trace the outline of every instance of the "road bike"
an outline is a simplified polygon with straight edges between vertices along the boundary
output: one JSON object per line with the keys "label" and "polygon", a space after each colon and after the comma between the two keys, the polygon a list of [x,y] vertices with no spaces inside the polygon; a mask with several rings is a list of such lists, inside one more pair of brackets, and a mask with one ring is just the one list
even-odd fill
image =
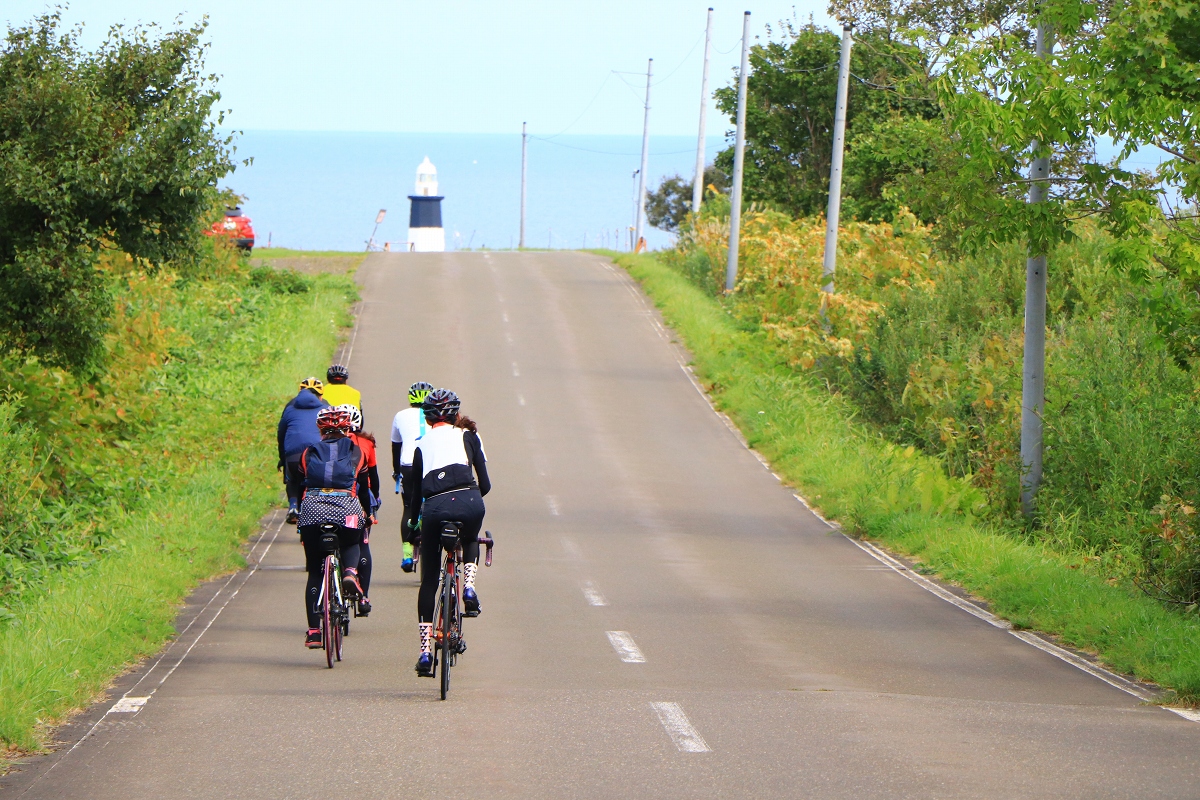
{"label": "road bike", "polygon": [[[466,651],[466,644],[462,635],[462,620],[465,616],[461,605],[462,591],[462,577],[459,567],[463,560],[460,523],[454,522],[445,522],[440,532],[441,544],[445,553],[440,578],[440,583],[434,618],[434,658],[433,673],[440,676],[440,699],[445,700],[449,690],[451,668],[455,665],[457,656]],[[491,567],[494,541],[490,532],[485,532],[478,540],[479,545],[486,548],[485,566]]]}
{"label": "road bike", "polygon": [[328,668],[333,669],[335,661],[341,661],[343,637],[349,633],[350,607],[343,593],[341,579],[340,526],[330,523],[321,523],[319,544],[324,557],[323,574],[320,594],[317,601],[321,611],[322,646],[326,653]]}

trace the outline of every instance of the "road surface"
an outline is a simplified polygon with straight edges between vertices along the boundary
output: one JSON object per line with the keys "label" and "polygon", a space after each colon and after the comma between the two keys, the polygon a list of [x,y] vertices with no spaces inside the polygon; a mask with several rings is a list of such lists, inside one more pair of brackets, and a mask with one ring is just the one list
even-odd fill
{"label": "road surface", "polygon": [[202,588],[180,624],[188,627],[165,657],[122,681],[118,694],[151,698],[134,711],[93,710],[63,732],[64,747],[0,781],[3,797],[44,798],[552,798],[807,798],[1200,797],[1200,725],[1137,699],[926,591],[818,520],[739,442],[681,369],[681,354],[629,278],[596,255],[560,253],[372,254],[359,271],[364,303],[349,359],[351,382],[363,391],[367,428],[379,436],[385,476],[389,423],[413,380],[454,388],[480,426],[494,483],[486,524],[497,539],[495,567],[480,570],[483,616],[466,622],[469,650],[456,667],[450,700],[439,702],[434,681],[416,678],[415,579],[399,570],[398,502],[389,491],[372,544],[376,557],[373,616],[354,623],[342,663],[328,671],[322,653],[303,650],[301,549],[294,532],[271,521],[253,552],[263,567]]}

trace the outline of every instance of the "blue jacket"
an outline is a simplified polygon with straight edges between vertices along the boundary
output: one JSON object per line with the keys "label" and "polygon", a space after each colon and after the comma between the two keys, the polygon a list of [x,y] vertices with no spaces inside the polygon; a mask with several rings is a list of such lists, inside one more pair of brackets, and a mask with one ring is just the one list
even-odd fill
{"label": "blue jacket", "polygon": [[284,408],[279,422],[277,434],[279,457],[281,463],[290,455],[301,453],[309,446],[319,443],[321,439],[316,423],[316,418],[320,409],[329,406],[327,402],[309,390],[303,388]]}

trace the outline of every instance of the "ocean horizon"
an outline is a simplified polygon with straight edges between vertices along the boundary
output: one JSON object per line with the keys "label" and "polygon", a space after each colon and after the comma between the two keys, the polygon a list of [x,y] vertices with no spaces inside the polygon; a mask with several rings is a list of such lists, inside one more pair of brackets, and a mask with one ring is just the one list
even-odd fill
{"label": "ocean horizon", "polygon": [[[236,159],[253,158],[251,166],[240,166],[221,183],[246,198],[243,208],[254,224],[257,245],[309,250],[365,251],[378,211],[386,208],[387,214],[375,235],[376,244],[393,243],[398,247],[407,239],[409,207],[417,167],[426,156],[437,167],[447,249],[514,248],[518,242],[521,156],[521,134],[368,133],[248,130],[236,137]],[[528,159],[526,247],[570,250],[585,247],[628,248],[628,228],[633,225],[641,136],[564,135],[548,139],[529,137]],[[681,136],[651,136],[648,170],[652,189],[666,176],[677,174],[690,178],[694,170],[696,138]],[[653,250],[671,246],[672,234],[647,227],[646,241]],[[724,137],[707,137],[706,162],[727,144]]]}

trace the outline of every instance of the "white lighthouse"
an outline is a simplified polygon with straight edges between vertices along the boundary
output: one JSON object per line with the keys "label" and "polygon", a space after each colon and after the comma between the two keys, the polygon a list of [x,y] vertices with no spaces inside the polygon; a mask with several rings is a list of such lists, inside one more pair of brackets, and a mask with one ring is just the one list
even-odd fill
{"label": "white lighthouse", "polygon": [[409,198],[411,203],[408,239],[411,252],[445,252],[445,234],[442,226],[441,207],[442,196],[438,196],[437,170],[426,156],[417,169],[415,191]]}

